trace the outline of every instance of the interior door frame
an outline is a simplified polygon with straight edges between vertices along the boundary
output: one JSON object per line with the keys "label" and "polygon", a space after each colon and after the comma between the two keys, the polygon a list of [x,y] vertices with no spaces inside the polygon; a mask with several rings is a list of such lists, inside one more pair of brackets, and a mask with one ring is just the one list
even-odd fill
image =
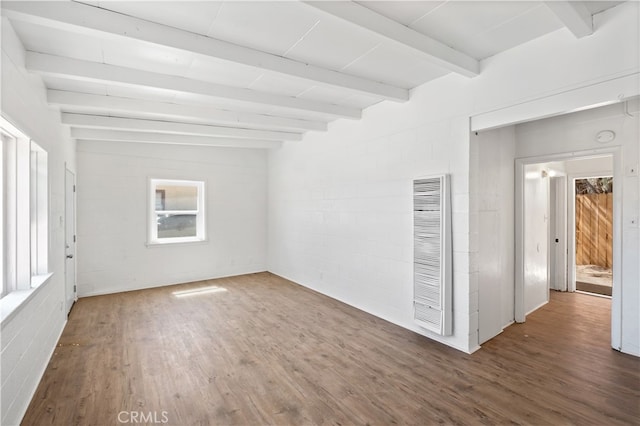
{"label": "interior door frame", "polygon": [[[623,170],[620,145],[610,147],[522,158],[515,158],[515,279],[515,321],[521,323],[526,321],[524,290],[524,227],[524,196],[525,166],[531,164],[571,160],[609,155],[613,156],[613,175],[614,182],[622,182]],[[611,346],[619,351],[621,346],[622,320],[622,287],[619,283],[621,275],[622,233],[622,220],[621,197],[622,193],[619,189],[613,192],[613,284],[611,312]],[[572,241],[573,239],[573,247],[568,249],[575,251],[575,230]],[[575,253],[572,261],[575,263]]]}
{"label": "interior door frame", "polygon": [[[69,169],[65,162],[65,196],[64,200],[65,212],[64,224],[65,258],[65,308],[68,315],[77,298],[77,264],[75,258],[73,264],[74,269],[73,274],[73,283],[72,298],[68,296],[70,287],[68,282],[69,278],[67,257],[69,254],[67,249],[69,243],[73,244],[72,256],[76,256],[76,223],[77,219],[76,198],[76,182],[75,173]],[[71,197],[71,204],[73,211],[73,220],[69,223],[67,210],[69,205],[69,201],[68,197]],[[72,226],[73,241],[68,241],[67,238],[69,234],[68,230],[68,226]],[[72,177],[72,182],[68,181],[70,174]],[[68,302],[73,298],[73,302],[67,306]],[[72,187],[71,193],[69,190],[69,183]]]}
{"label": "interior door frame", "polygon": [[[567,193],[573,195],[570,200],[569,204],[568,219],[568,263],[568,292],[576,292],[576,276],[575,272],[576,264],[576,225],[575,216],[576,212],[575,207],[575,180],[580,179],[609,176],[613,176],[613,171],[600,171],[598,172],[592,172],[571,174],[567,176]],[[614,207],[613,215],[614,227],[613,234],[614,232],[613,245],[616,240],[615,233],[616,212],[615,191],[615,185],[614,187]],[[614,185],[617,182],[614,176]]]}

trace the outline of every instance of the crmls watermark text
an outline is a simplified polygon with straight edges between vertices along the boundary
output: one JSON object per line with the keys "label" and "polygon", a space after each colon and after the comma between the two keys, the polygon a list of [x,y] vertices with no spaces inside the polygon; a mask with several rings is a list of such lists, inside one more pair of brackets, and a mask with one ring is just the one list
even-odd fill
{"label": "crmls watermark text", "polygon": [[118,413],[117,419],[119,423],[130,423],[132,424],[141,423],[166,424],[169,420],[167,411],[150,411],[146,412],[140,411],[122,411]]}

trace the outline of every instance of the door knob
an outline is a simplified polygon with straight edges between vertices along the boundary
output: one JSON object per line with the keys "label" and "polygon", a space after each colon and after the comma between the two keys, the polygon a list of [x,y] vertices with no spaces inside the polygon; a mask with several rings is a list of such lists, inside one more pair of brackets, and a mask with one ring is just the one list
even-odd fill
{"label": "door knob", "polygon": [[72,256],[74,255],[70,254],[66,256],[66,258],[71,259],[74,257]]}

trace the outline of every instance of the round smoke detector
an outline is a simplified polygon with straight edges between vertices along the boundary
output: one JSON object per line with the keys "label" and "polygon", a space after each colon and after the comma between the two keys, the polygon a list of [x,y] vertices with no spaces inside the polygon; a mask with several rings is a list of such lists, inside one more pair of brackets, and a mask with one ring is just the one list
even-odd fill
{"label": "round smoke detector", "polygon": [[600,143],[608,143],[614,140],[616,136],[615,132],[610,130],[603,130],[599,132],[598,132],[596,136],[596,141]]}

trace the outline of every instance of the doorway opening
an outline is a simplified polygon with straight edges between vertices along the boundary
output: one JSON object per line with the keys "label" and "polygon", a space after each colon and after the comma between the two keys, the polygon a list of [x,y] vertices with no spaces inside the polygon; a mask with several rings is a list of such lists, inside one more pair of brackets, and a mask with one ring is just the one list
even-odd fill
{"label": "doorway opening", "polygon": [[[587,153],[558,154],[544,158],[516,160],[517,167],[516,178],[519,182],[516,187],[516,199],[519,212],[516,216],[516,237],[521,274],[515,276],[520,279],[520,301],[516,298],[516,322],[524,322],[526,316],[550,301],[550,291],[587,293],[612,299],[614,259],[614,200],[613,185],[615,150],[597,154]],[[616,316],[612,314],[609,323],[612,339],[617,328]]]}
{"label": "doorway opening", "polygon": [[613,282],[612,268],[613,264],[613,176],[601,176],[589,178],[574,179],[573,183],[575,190],[575,266],[576,291],[611,297]]}

